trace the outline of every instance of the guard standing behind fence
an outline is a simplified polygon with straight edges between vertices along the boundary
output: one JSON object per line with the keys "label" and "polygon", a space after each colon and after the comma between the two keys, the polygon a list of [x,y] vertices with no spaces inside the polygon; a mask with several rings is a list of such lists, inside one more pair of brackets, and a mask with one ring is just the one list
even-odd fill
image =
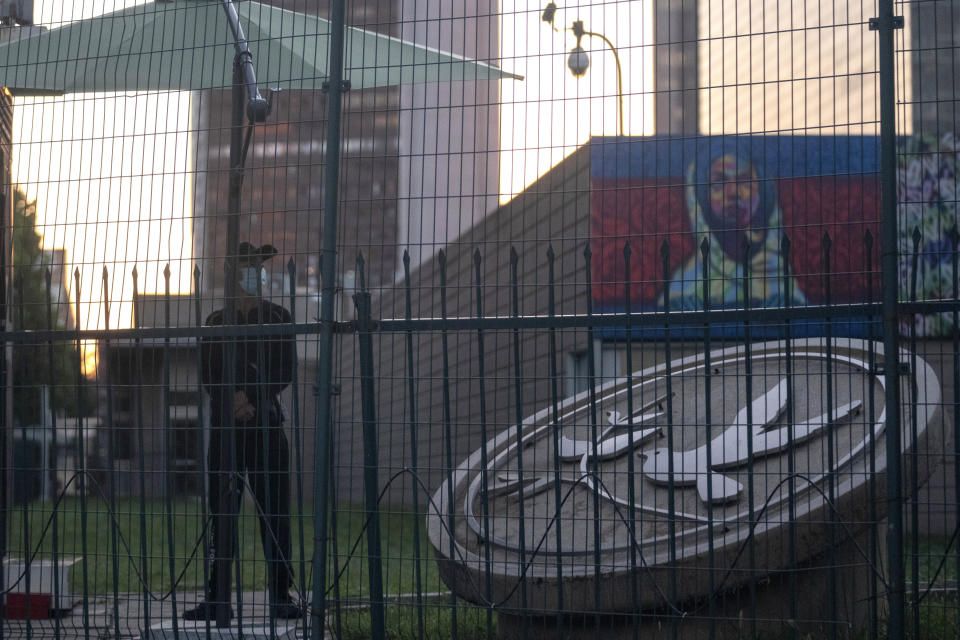
{"label": "guard standing behind fence", "polygon": [[[188,620],[215,620],[217,586],[217,562],[232,562],[236,553],[235,540],[225,549],[216,549],[212,541],[218,540],[218,530],[225,527],[235,532],[243,488],[248,485],[256,502],[264,554],[267,560],[271,613],[278,618],[300,618],[306,613],[304,606],[290,597],[289,590],[292,584],[289,472],[289,447],[283,428],[285,412],[279,395],[292,381],[295,358],[294,336],[249,335],[236,338],[235,388],[224,389],[224,338],[205,338],[201,345],[203,360],[202,383],[211,397],[211,430],[208,454],[209,474],[209,500],[212,523],[206,557],[210,565],[206,599],[183,615]],[[262,298],[261,293],[266,281],[265,261],[276,255],[277,250],[269,244],[258,248],[245,241],[239,245],[238,270],[239,276],[235,321],[240,325],[290,324],[291,316],[287,310]],[[233,431],[235,474],[230,474],[228,462],[230,434],[223,407],[233,407],[235,427]],[[223,311],[215,311],[207,319],[206,325],[223,325]],[[221,394],[232,394],[232,402]]]}

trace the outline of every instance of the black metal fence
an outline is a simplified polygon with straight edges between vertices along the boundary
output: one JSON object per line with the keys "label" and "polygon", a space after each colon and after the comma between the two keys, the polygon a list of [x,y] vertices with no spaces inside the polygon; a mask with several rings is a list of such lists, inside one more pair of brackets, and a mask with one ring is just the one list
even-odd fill
{"label": "black metal fence", "polygon": [[[335,61],[324,89],[279,94],[268,122],[247,128],[217,114],[231,105],[229,88],[210,85],[191,100],[191,248],[170,259],[152,235],[145,255],[122,257],[105,236],[155,232],[151,204],[126,232],[101,221],[79,221],[46,212],[71,205],[49,195],[67,178],[3,179],[12,222],[5,239],[1,551],[4,637],[667,638],[953,638],[960,623],[960,234],[958,234],[957,2],[820,6],[816,16],[778,3],[652,3],[649,39],[624,45],[616,66],[647,50],[654,81],[593,90],[617,105],[617,134],[525,145],[517,130],[500,130],[512,109],[544,103],[577,111],[577,97],[509,97],[492,80],[351,89],[344,23],[500,63],[507,71],[525,52],[520,24],[531,21],[554,36],[566,8],[457,6],[452,18],[415,4],[272,3],[329,19],[330,59]],[[615,46],[605,34],[598,49],[581,49],[615,22],[586,12],[572,27],[577,47],[595,64]],[[505,168],[523,152],[570,150],[514,191]],[[624,97],[628,105],[651,99],[654,129],[636,126],[624,136]],[[600,3],[597,10],[635,19],[635,3]],[[790,71],[733,70],[790,57]],[[82,253],[84,226],[100,229],[97,251]],[[256,266],[252,291],[225,275]],[[48,141],[0,147],[6,172],[11,156]],[[525,83],[553,87],[532,62]],[[110,107],[126,97],[66,98]],[[588,68],[587,58],[570,57],[576,75]]]}
{"label": "black metal fence", "polygon": [[[661,313],[631,313],[631,279],[622,279],[625,313],[592,312],[591,250],[582,252],[583,314],[557,315],[556,253],[550,246],[537,266],[547,271],[544,313],[523,313],[520,300],[536,306],[538,291],[521,293],[519,252],[510,249],[509,316],[487,317],[482,310],[499,292],[486,287],[480,250],[474,251],[474,316],[449,316],[448,256],[441,250],[437,260],[439,318],[414,319],[409,309],[414,294],[427,295],[405,278],[406,318],[379,321],[382,386],[379,397],[372,387],[375,363],[371,332],[360,329],[357,356],[362,376],[363,480],[370,550],[382,536],[378,516],[385,493],[427,515],[427,530],[446,585],[486,610],[485,623],[466,632],[513,636],[641,634],[718,635],[887,635],[895,563],[906,569],[907,630],[919,638],[949,634],[956,605],[947,567],[955,561],[956,518],[941,518],[932,492],[941,486],[956,438],[946,364],[956,361],[951,341],[919,340],[915,323],[909,323],[899,360],[884,357],[882,310],[872,283],[879,277],[869,229],[862,238],[868,287],[860,304],[832,304],[831,236],[823,235],[821,272],[826,299],[822,306],[672,312],[666,299]],[[767,424],[793,425],[795,441],[739,440],[732,455],[718,426],[754,421],[751,409]],[[388,407],[404,391],[408,433],[403,454],[376,452],[378,440],[394,437],[401,425],[378,429],[373,397]],[[582,391],[564,400],[560,340],[576,341],[588,351]],[[683,489],[716,468],[736,468],[742,487],[715,500],[705,494],[730,490],[708,483],[692,513]],[[899,303],[897,320],[944,312],[951,306],[916,300],[920,233],[914,230],[909,300]],[[381,552],[370,553],[371,625],[384,625]],[[825,430],[826,446],[811,452],[808,433],[817,403],[824,407],[823,427],[849,422],[846,434]],[[619,335],[620,371],[605,373],[599,332]],[[468,363],[452,374],[450,356],[461,336],[477,342]],[[900,549],[894,553],[883,527],[893,509],[903,509]],[[469,387],[472,421],[457,420],[450,399]],[[674,468],[648,470],[646,460],[683,450]],[[900,408],[892,409],[883,392],[899,377],[904,389]],[[888,431],[892,411],[902,411],[902,439],[894,444]],[[783,234],[783,290],[790,289],[789,236]],[[366,293],[357,295],[358,327],[369,327]],[[663,241],[661,283],[670,282],[669,242]],[[863,373],[886,381],[853,391],[855,377]],[[709,530],[690,547],[690,522],[705,524]],[[384,457],[396,471],[385,485],[381,471]],[[749,292],[759,279],[744,270],[743,290]],[[630,272],[631,243],[623,244],[625,274]],[[701,265],[709,264],[710,243],[701,244]],[[747,505],[744,512],[729,512],[730,499]],[[417,573],[415,595],[428,590]],[[654,384],[653,395],[629,390]],[[824,361],[822,369],[809,366],[814,354]],[[771,378],[786,385],[781,399]],[[389,485],[408,476],[401,492]],[[687,456],[699,446],[705,459]],[[701,287],[711,287],[705,268]]]}

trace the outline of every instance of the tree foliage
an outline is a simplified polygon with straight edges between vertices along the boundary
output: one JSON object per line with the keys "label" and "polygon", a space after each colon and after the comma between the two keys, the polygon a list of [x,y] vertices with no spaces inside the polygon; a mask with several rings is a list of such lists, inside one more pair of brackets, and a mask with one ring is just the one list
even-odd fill
{"label": "tree foliage", "polygon": [[[13,403],[14,418],[21,425],[42,425],[44,388],[48,390],[51,410],[55,413],[76,417],[83,396],[84,414],[92,408],[89,402],[89,387],[81,374],[81,360],[75,341],[59,341],[52,345],[52,369],[50,344],[45,341],[36,343],[16,343],[13,349],[12,380],[14,386]],[[57,310],[69,307],[69,300],[58,300],[60,287],[48,284],[48,270],[63,269],[63,265],[51,264],[51,253],[42,251],[41,237],[36,228],[36,201],[30,202],[20,189],[14,189],[12,234],[13,254],[13,306],[11,310],[13,326],[16,330],[66,329],[66,325]],[[51,299],[48,305],[48,292]]]}

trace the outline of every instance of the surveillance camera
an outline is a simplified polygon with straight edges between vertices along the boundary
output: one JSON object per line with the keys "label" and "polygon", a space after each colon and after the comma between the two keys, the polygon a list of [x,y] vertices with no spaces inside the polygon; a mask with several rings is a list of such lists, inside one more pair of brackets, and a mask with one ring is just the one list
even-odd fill
{"label": "surveillance camera", "polygon": [[549,2],[546,6],[542,14],[542,21],[548,23],[552,25],[554,20],[557,9],[557,5],[553,2]]}
{"label": "surveillance camera", "polygon": [[589,64],[589,58],[583,47],[577,46],[571,50],[568,60],[568,67],[573,75],[578,78],[583,76],[587,71]]}

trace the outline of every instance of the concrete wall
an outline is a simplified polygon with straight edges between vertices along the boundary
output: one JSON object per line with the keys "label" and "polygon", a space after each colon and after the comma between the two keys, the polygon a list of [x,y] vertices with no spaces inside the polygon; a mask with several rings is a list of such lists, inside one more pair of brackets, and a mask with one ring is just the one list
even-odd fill
{"label": "concrete wall", "polygon": [[[565,159],[553,171],[447,246],[447,311],[449,317],[475,317],[476,301],[474,250],[480,250],[483,315],[505,316],[512,314],[510,248],[515,247],[519,255],[519,305],[521,315],[547,314],[548,295],[547,247],[555,251],[556,314],[584,313],[587,307],[583,251],[589,230],[589,147],[584,147]],[[448,333],[450,416],[450,438],[445,434],[443,401],[442,340],[441,332],[419,332],[413,336],[415,428],[420,478],[432,493],[447,476],[446,448],[449,443],[454,466],[516,419],[512,330],[484,332],[484,373],[480,377],[477,331],[466,330]],[[374,336],[374,349],[381,486],[396,472],[411,465],[410,414],[405,334],[380,333]],[[337,377],[343,393],[335,400],[335,472],[339,499],[359,502],[362,496],[362,432],[357,337],[350,335],[338,339]],[[547,330],[521,332],[522,404],[519,412],[523,417],[551,402],[550,354]],[[439,265],[436,257],[411,274],[412,317],[440,316]],[[373,300],[373,318],[403,318],[405,311],[405,289],[399,287],[385,291]],[[585,331],[557,330],[557,363],[563,377],[564,353],[586,351],[587,335]],[[389,503],[412,504],[413,484],[408,475],[395,482],[386,496]],[[485,402],[486,421],[481,421],[481,400]],[[562,378],[557,392],[563,397]]]}

